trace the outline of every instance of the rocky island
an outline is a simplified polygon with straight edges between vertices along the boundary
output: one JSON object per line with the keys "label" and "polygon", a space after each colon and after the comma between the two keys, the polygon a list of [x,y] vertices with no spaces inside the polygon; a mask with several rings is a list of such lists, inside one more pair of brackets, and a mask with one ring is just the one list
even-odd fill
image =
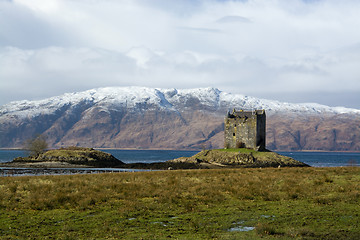
{"label": "rocky island", "polygon": [[12,162],[2,164],[2,166],[27,167],[45,168],[74,167],[72,168],[81,167],[115,167],[124,164],[124,163],[108,153],[103,152],[92,148],[71,147],[50,150],[36,156],[22,157],[15,158]]}
{"label": "rocky island", "polygon": [[228,168],[248,168],[271,167],[308,167],[308,165],[285,156],[269,151],[258,151],[244,148],[234,149],[224,149],[204,150],[190,157],[183,157],[165,162],[145,163],[131,163],[127,164],[117,159],[110,154],[92,148],[70,147],[50,150],[36,157],[19,157],[8,163],[2,163],[1,167],[34,168],[82,168],[86,167],[107,168],[146,169],[158,170],[179,169],[205,169]]}
{"label": "rocky island", "polygon": [[153,169],[160,169],[164,170],[169,169],[207,169],[230,168],[250,168],[273,167],[308,167],[310,166],[304,163],[268,150],[260,151],[244,148],[239,148],[237,149],[222,149],[204,150],[190,157],[182,157],[164,162],[146,163],[139,163],[125,164],[121,165],[122,168]]}
{"label": "rocky island", "polygon": [[249,149],[243,148],[238,149],[226,149],[204,150],[195,155],[191,157],[184,157],[168,161],[174,163],[188,163],[197,164],[201,168],[227,168],[231,167],[234,168],[245,167],[249,168],[270,167],[309,167],[309,165],[289,157],[284,156],[274,152],[268,151],[257,151]]}

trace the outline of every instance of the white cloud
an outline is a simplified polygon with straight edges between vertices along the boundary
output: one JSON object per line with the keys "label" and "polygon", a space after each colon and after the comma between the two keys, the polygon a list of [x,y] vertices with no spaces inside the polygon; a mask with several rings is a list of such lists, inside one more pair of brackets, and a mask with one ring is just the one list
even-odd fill
{"label": "white cloud", "polygon": [[216,20],[216,23],[226,24],[233,23],[251,23],[251,20],[247,18],[240,16],[225,16],[223,17],[219,18],[221,19]]}
{"label": "white cloud", "polygon": [[[299,101],[308,101],[310,92],[338,93],[345,97],[344,91],[360,92],[359,70],[360,52],[360,32],[356,30],[360,24],[360,2],[353,0],[338,1],[332,0],[306,1],[267,0],[231,1],[184,1],[134,0],[108,1],[86,0],[47,0],[45,4],[39,0],[16,0],[12,1],[0,1],[0,103],[26,98],[40,98],[69,91],[83,90],[94,87],[121,85],[138,85],[154,87],[176,87],[180,88],[213,86],[227,91],[236,92],[263,97],[277,98],[278,94],[301,93],[305,98]],[[344,105],[354,106],[352,102],[347,103],[345,98]],[[20,96],[18,88],[22,88]]]}

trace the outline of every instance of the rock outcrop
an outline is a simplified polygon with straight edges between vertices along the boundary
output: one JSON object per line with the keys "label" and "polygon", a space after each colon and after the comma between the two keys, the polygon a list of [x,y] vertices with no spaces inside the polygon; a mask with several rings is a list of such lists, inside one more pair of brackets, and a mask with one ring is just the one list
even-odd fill
{"label": "rock outcrop", "polygon": [[213,168],[236,167],[309,167],[309,165],[285,156],[269,151],[260,152],[252,150],[246,149],[220,149],[216,150],[204,150],[195,155],[191,157],[184,157],[168,161],[170,162],[181,163],[187,163],[198,164],[203,166],[203,168]]}
{"label": "rock outcrop", "polygon": [[94,167],[112,167],[120,165],[124,163],[113,156],[111,154],[90,148],[72,147],[67,147],[54,150],[50,150],[36,157],[19,157],[14,159],[11,163],[14,164],[21,164],[33,166],[46,166],[50,167],[59,166],[63,166],[69,164],[73,166],[77,166],[82,165]]}

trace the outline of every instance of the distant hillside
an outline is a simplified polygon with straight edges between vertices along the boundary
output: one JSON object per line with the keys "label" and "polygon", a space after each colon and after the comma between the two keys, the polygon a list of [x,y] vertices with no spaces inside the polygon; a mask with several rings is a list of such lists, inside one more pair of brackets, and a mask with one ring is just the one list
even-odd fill
{"label": "distant hillside", "polygon": [[191,89],[182,90],[172,89],[156,89],[140,87],[121,87],[93,89],[84,92],[70,93],[38,101],[19,101],[0,106],[0,147],[22,147],[23,142],[36,134],[45,134],[51,147],[73,146],[119,148],[136,148],[187,149],[218,148],[223,147],[223,123],[225,115],[229,109],[265,109],[267,114],[267,148],[274,150],[343,150],[360,151],[360,110],[344,108],[334,108],[317,104],[293,104],[250,97],[238,94],[229,94],[213,88]]}

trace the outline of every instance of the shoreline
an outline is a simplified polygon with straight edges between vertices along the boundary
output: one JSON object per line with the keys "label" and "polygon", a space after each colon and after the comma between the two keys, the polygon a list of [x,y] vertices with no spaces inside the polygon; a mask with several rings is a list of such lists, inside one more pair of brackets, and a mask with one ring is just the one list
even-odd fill
{"label": "shoreline", "polygon": [[[200,154],[199,152],[191,157],[181,157],[177,159],[163,161],[159,159],[157,162],[127,162],[129,163],[121,162],[110,166],[100,165],[87,165],[81,162],[75,162],[71,163],[62,160],[52,161],[46,159],[42,159],[46,161],[35,161],[31,162],[27,161],[16,161],[0,162],[0,176],[22,175],[22,172],[26,172],[29,175],[35,175],[52,174],[51,171],[54,174],[66,170],[72,172],[69,174],[83,173],[84,169],[88,171],[106,172],[111,171],[121,172],[126,171],[167,170],[190,169],[209,169],[232,168],[242,168],[281,167],[288,167],[279,162],[272,164],[261,164],[261,160],[257,157],[255,153],[251,153],[248,157],[241,156],[247,158],[242,160],[236,159],[232,159],[240,162],[237,164],[229,164],[223,161],[222,157],[217,156],[213,159],[202,158],[208,155],[207,153],[202,156],[196,156]],[[340,165],[316,164],[307,163],[305,164],[311,167],[344,167],[349,166],[360,167],[360,166],[354,159],[354,162],[347,162]],[[342,154],[351,153],[347,151],[343,152],[305,151],[284,151],[279,155],[289,153],[309,153],[313,152],[314,154],[323,152],[337,155],[336,153]],[[110,150],[130,150],[128,149],[107,149]],[[158,151],[153,149],[151,150],[145,150],[146,151]],[[188,151],[186,150],[173,150],[176,151]],[[165,152],[170,150],[161,149]],[[12,174],[8,174],[5,172],[12,172]],[[292,155],[286,154],[291,158]],[[302,163],[306,162],[303,158]],[[288,166],[291,167],[300,167],[298,166]],[[20,149],[11,149],[15,151]],[[135,150],[141,152],[143,150]],[[59,173],[63,175],[67,173]],[[253,158],[253,161],[248,161]],[[351,152],[357,154],[359,153],[353,152]],[[221,153],[222,156],[225,153]]]}
{"label": "shoreline", "polygon": [[139,169],[132,169],[110,168],[92,168],[88,167],[80,168],[70,168],[72,167],[66,168],[28,168],[14,167],[4,168],[0,167],[0,177],[12,177],[29,176],[33,176],[56,175],[64,175],[87,174],[109,173],[113,173],[132,172],[149,171],[151,170]]}

